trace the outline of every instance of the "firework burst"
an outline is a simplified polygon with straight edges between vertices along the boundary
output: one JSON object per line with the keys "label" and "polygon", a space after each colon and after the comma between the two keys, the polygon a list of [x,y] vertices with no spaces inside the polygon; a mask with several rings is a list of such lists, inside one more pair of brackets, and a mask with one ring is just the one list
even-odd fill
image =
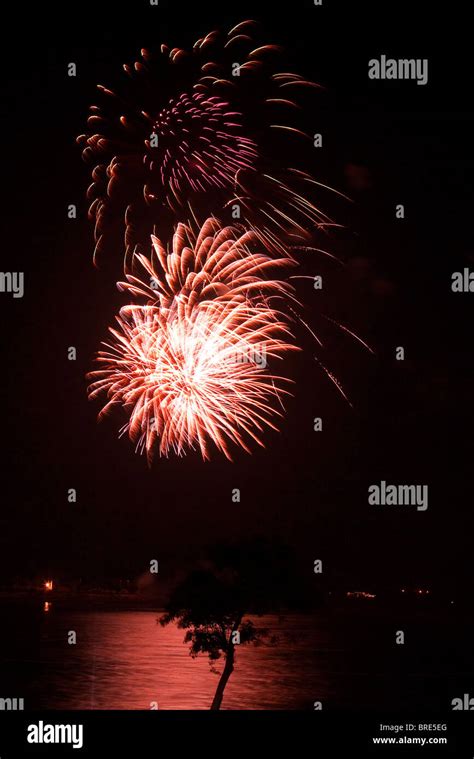
{"label": "firework burst", "polygon": [[[90,373],[89,397],[108,396],[100,418],[117,405],[125,410],[130,419],[122,430],[151,461],[156,448],[161,456],[182,455],[190,449],[199,449],[204,459],[209,458],[211,443],[230,459],[232,444],[249,451],[250,440],[262,445],[262,434],[265,427],[276,429],[274,419],[281,415],[282,398],[287,392],[287,379],[269,371],[269,364],[295,348],[289,341],[291,336],[287,320],[275,306],[279,299],[292,296],[288,283],[264,277],[271,266],[288,264],[288,259],[277,262],[251,248],[258,242],[253,233],[222,226],[214,219],[208,219],[196,236],[188,226],[179,224],[174,235],[172,249],[168,255],[158,238],[153,239],[154,256],[150,260],[138,254],[120,287],[145,303],[121,308],[116,328],[110,328],[112,339],[97,356],[101,368]],[[143,278],[132,272],[133,268],[143,270]]]}
{"label": "firework burst", "polygon": [[[268,250],[279,255],[285,254],[289,245],[307,240],[318,230],[324,230],[334,222],[313,203],[314,195],[322,186],[306,172],[294,166],[282,167],[281,155],[291,156],[295,139],[300,147],[311,143],[302,126],[302,100],[318,86],[296,74],[280,71],[281,49],[274,45],[259,44],[254,40],[255,23],[247,20],[226,33],[213,32],[198,40],[190,51],[163,45],[158,53],[142,49],[139,61],[123,67],[128,76],[119,93],[99,84],[99,104],[91,107],[87,133],[79,137],[84,159],[93,165],[92,182],[89,188],[90,216],[95,222],[96,256],[104,247],[116,247],[117,218],[125,218],[125,248],[129,251],[138,246],[148,252],[150,234],[156,230],[167,239],[178,215],[180,219],[203,218],[211,209],[226,223],[234,223],[235,219],[253,229]],[[277,155],[277,162],[269,156],[269,151]]]}

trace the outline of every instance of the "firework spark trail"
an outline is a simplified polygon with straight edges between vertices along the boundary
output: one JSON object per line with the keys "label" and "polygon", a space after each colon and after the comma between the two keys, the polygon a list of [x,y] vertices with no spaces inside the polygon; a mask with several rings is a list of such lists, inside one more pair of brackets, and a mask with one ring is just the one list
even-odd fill
{"label": "firework spark trail", "polygon": [[[156,137],[157,144],[153,148],[150,139],[145,140],[146,152],[144,156],[145,169],[153,176],[155,167],[159,172],[162,192],[167,203],[173,210],[190,189],[194,192],[204,192],[210,187],[224,188],[232,186],[236,172],[244,168],[251,169],[257,156],[256,145],[252,140],[241,135],[240,114],[230,110],[230,105],[220,98],[197,93],[188,94],[183,93],[162,109],[155,120],[150,118],[150,130]],[[144,186],[145,199],[148,203],[160,199]]]}
{"label": "firework spark trail", "polygon": [[141,452],[145,451],[150,462],[157,447],[160,456],[183,455],[190,449],[199,449],[204,460],[209,458],[211,442],[230,459],[232,444],[250,452],[249,441],[263,445],[262,436],[265,427],[276,429],[274,419],[282,415],[275,407],[288,392],[284,385],[290,381],[267,370],[268,361],[280,359],[290,350],[298,349],[288,341],[292,338],[286,318],[270,303],[284,296],[292,290],[286,282],[262,278],[262,273],[276,264],[265,254],[253,253],[249,246],[257,242],[251,232],[243,234],[233,228],[224,228],[214,219],[208,219],[197,235],[180,223],[176,229],[171,252],[167,254],[159,240],[154,238],[154,260],[139,256],[137,262],[148,276],[148,281],[130,272],[120,287],[144,301],[146,305],[128,305],[121,309],[116,328],[110,328],[112,339],[97,356],[101,368],[90,373],[89,398],[107,395],[107,401],[99,416],[103,417],[115,406],[121,406],[130,417],[123,429]]}
{"label": "firework spark trail", "polygon": [[289,297],[292,289],[288,282],[272,279],[266,280],[267,273],[277,269],[285,270],[295,263],[288,255],[276,260],[260,250],[258,234],[252,230],[246,230],[241,226],[222,226],[216,218],[210,217],[204,223],[196,235],[191,226],[181,223],[176,226],[172,241],[172,251],[169,255],[158,238],[152,234],[152,254],[150,258],[138,253],[133,253],[126,262],[125,269],[126,280],[118,283],[119,289],[139,298],[148,305],[157,305],[162,308],[170,308],[177,297],[189,314],[197,300],[211,299],[215,301],[249,297],[269,290],[272,296]]}
{"label": "firework spark trail", "polygon": [[[279,70],[280,47],[274,45],[259,45],[253,40],[256,22],[246,20],[226,33],[213,32],[198,40],[190,51],[162,45],[159,55],[143,49],[139,61],[123,67],[129,78],[121,95],[100,84],[101,104],[91,106],[87,133],[78,137],[86,162],[93,162],[92,181],[87,193],[91,202],[89,215],[95,222],[96,247],[94,261],[107,243],[118,216],[125,216],[125,247],[129,252],[138,245],[147,246],[154,224],[167,239],[177,216],[183,221],[183,210],[191,204],[202,219],[212,209],[226,223],[235,221],[234,210],[238,205],[242,224],[259,230],[261,241],[274,254],[285,255],[290,241],[306,243],[317,230],[323,232],[334,223],[312,200],[314,188],[331,189],[313,179],[307,172],[281,165],[281,156],[292,153],[292,139],[310,144],[309,137],[300,126],[291,123],[303,110],[300,105],[302,94],[320,87],[296,74]],[[285,135],[285,146],[274,161],[267,151],[275,133]]]}

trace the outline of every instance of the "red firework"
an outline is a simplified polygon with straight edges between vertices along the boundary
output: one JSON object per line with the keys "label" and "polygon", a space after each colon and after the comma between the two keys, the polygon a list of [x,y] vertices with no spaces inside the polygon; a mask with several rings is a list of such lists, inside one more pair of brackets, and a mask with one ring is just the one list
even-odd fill
{"label": "red firework", "polygon": [[[121,309],[116,328],[110,328],[112,339],[97,356],[101,369],[90,373],[89,397],[108,396],[100,418],[115,406],[121,406],[130,418],[123,429],[150,461],[157,447],[160,455],[167,456],[172,452],[182,456],[188,449],[199,449],[204,459],[209,458],[211,442],[230,459],[232,443],[250,452],[248,440],[262,444],[263,427],[276,428],[274,420],[279,415],[287,379],[269,371],[269,364],[295,348],[289,341],[291,335],[287,321],[274,304],[279,298],[291,296],[291,289],[287,283],[264,277],[267,270],[276,265],[267,255],[251,250],[257,241],[253,232],[242,233],[233,227],[224,228],[214,219],[208,219],[197,235],[180,223],[175,232],[171,253],[167,254],[159,240],[153,238],[154,256],[151,260],[139,255],[133,263],[142,267],[143,279],[130,271],[120,287],[145,301],[147,305],[129,305]],[[287,259],[276,263],[287,266]]]}
{"label": "red firework", "polygon": [[[188,191],[205,192],[210,188],[224,188],[232,186],[236,174],[239,170],[252,168],[257,156],[255,142],[240,135],[240,125],[237,121],[239,114],[230,110],[229,104],[218,98],[197,93],[191,95],[183,94],[168,104],[159,114],[152,126],[152,133],[157,139],[152,145],[153,137],[146,141],[145,167],[152,176],[156,164],[159,171],[163,196],[170,207],[174,208]],[[145,188],[145,199],[150,202],[158,199]]]}
{"label": "red firework", "polygon": [[[138,245],[147,248],[150,234],[156,229],[167,238],[174,226],[176,214],[182,219],[207,216],[210,207],[226,224],[238,219],[256,232],[269,251],[284,255],[290,244],[303,244],[317,231],[334,224],[313,202],[315,192],[322,186],[306,172],[282,162],[282,155],[292,156],[292,138],[309,145],[309,137],[301,127],[303,95],[319,87],[296,74],[283,72],[279,68],[280,49],[274,45],[259,45],[252,39],[255,23],[247,20],[226,33],[212,32],[196,42],[191,51],[163,46],[158,54],[142,49],[140,60],[124,68],[130,78],[119,94],[99,84],[102,104],[92,106],[88,124],[90,132],[79,137],[84,159],[94,165],[88,196],[91,200],[90,215],[95,221],[96,254],[109,243],[115,247],[116,216],[125,216],[125,248],[130,251]],[[285,137],[275,161],[268,154],[268,144],[274,144],[276,134]]]}

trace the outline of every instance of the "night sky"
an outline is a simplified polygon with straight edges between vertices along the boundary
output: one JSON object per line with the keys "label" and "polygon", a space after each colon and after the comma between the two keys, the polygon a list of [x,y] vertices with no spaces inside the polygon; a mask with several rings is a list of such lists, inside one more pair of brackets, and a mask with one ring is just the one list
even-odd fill
{"label": "night sky", "polygon": [[[290,543],[310,573],[315,558],[323,558],[328,587],[427,585],[444,591],[455,586],[461,592],[472,587],[472,372],[472,293],[451,293],[451,273],[473,265],[472,226],[474,148],[469,47],[458,35],[454,54],[444,48],[456,18],[435,17],[429,3],[382,5],[297,2],[263,5],[161,2],[158,9],[136,1],[33,6],[11,17],[2,42],[2,271],[25,271],[25,295],[21,300],[0,293],[4,397],[2,411],[3,442],[2,507],[0,517],[0,572],[4,579],[49,573],[64,579],[134,577],[145,571],[151,558],[159,557],[163,571],[172,574],[207,543],[259,534]],[[327,247],[346,261],[343,271],[314,259],[312,271],[326,276],[323,295],[316,295],[310,283],[302,290],[308,320],[314,320],[328,342],[323,361],[340,380],[354,407],[350,408],[314,362],[314,345],[304,343],[304,354],[291,360],[291,373],[296,385],[279,433],[265,433],[266,448],[249,455],[236,450],[233,464],[217,454],[205,464],[197,453],[182,458],[157,459],[150,470],[126,437],[116,438],[123,420],[119,413],[97,425],[98,403],[87,402],[85,374],[92,368],[93,357],[125,297],[114,289],[122,255],[99,270],[92,266],[93,243],[85,196],[90,177],[74,139],[82,132],[97,82],[114,87],[122,80],[121,63],[133,61],[141,48],[166,42],[186,46],[213,28],[231,26],[249,16],[261,22],[267,40],[283,45],[292,69],[326,86],[307,119],[310,131],[323,133],[324,145],[307,168],[321,181],[351,196],[353,203],[331,199],[331,213],[347,230],[327,238]],[[367,61],[382,54],[429,59],[429,83],[369,81]],[[429,485],[429,510],[369,506],[366,488],[381,481]],[[374,347],[375,357],[318,317],[320,310],[348,325]],[[78,204],[78,220],[67,219],[67,204]],[[395,361],[395,346],[405,346],[406,361]],[[395,204],[404,203],[406,219],[395,219]],[[68,504],[67,488],[77,488],[78,503]],[[78,77],[67,78],[69,61],[77,62]],[[77,362],[67,361],[67,346],[77,347]],[[231,489],[241,488],[241,504],[232,504]],[[323,418],[323,432],[312,431],[315,416]]]}

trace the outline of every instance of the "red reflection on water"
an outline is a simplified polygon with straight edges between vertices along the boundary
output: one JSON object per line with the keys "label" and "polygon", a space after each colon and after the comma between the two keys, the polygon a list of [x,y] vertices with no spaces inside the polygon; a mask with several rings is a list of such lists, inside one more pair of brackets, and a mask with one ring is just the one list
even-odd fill
{"label": "red reflection on water", "polygon": [[[190,658],[188,645],[183,643],[185,631],[171,625],[163,628],[156,623],[159,612],[137,612],[72,613],[52,615],[48,621],[48,630],[42,642],[42,660],[46,664],[41,701],[42,708],[87,709],[153,709],[209,709],[220,676],[210,671],[208,657]],[[281,637],[276,646],[245,645],[237,649],[235,669],[225,691],[222,709],[278,709],[311,708],[316,688],[318,697],[325,693],[326,687],[319,674],[315,685],[315,649],[327,649],[328,643],[320,633],[316,633],[312,617],[290,617],[280,626],[275,616],[255,621]],[[77,630],[78,645],[70,648],[65,658],[63,641],[68,629]],[[215,665],[221,671],[222,660]],[[292,640],[285,634],[291,632]]]}

